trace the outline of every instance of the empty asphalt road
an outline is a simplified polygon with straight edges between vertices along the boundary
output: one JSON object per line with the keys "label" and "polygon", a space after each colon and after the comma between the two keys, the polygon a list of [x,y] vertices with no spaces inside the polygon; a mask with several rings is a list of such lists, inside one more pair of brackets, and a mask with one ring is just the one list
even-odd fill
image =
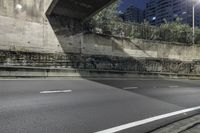
{"label": "empty asphalt road", "polygon": [[69,80],[65,79],[53,80],[39,80],[41,79],[26,80],[20,79],[22,80],[0,80],[0,133],[91,133],[95,132],[104,133],[120,132],[125,133],[141,133],[150,131],[158,127],[168,123],[190,115],[199,112],[200,100],[200,81],[180,80],[155,80],[151,79],[123,80],[89,80],[85,79]]}

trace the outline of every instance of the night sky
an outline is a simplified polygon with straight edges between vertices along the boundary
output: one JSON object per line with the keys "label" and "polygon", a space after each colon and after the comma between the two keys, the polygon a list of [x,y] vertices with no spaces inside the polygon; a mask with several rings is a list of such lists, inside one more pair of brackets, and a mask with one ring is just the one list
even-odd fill
{"label": "night sky", "polygon": [[145,3],[149,0],[123,0],[123,2],[120,7],[119,10],[123,10],[122,11],[131,5],[134,5],[139,8],[144,9],[145,5]]}

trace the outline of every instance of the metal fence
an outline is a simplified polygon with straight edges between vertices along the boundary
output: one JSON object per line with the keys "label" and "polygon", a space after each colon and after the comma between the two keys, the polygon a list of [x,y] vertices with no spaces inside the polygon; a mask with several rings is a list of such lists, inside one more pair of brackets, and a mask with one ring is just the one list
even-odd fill
{"label": "metal fence", "polygon": [[[176,31],[172,29],[166,29],[161,27],[151,26],[143,24],[139,24],[133,23],[129,24],[129,23],[116,22],[108,25],[104,24],[92,26],[88,24],[85,24],[84,26],[84,30],[88,32],[92,32],[100,34],[104,34],[116,36],[121,37],[135,38],[151,40],[164,41],[168,42],[172,42],[183,43],[188,45],[192,45],[192,41],[193,37],[192,32],[188,31]],[[200,35],[198,32],[195,37],[195,42],[196,44],[200,44]]]}

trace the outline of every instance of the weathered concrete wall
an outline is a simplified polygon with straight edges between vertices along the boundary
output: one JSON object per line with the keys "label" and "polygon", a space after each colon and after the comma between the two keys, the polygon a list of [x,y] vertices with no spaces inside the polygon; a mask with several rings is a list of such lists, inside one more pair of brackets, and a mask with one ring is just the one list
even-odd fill
{"label": "weathered concrete wall", "polygon": [[96,35],[92,34],[87,34],[83,36],[82,53],[87,54],[112,55],[110,56],[122,56],[129,57],[129,56],[133,57],[154,58],[164,58],[175,59],[183,61],[190,61],[198,59],[199,61],[200,57],[200,47],[194,46],[185,46],[182,44],[177,44],[162,42],[152,41],[137,39],[124,39],[105,36]]}
{"label": "weathered concrete wall", "polygon": [[0,50],[0,68],[3,67],[5,68],[11,66],[18,66],[18,68],[23,67],[40,67],[45,68],[43,67],[54,68],[72,68],[77,70],[81,69],[86,70],[93,70],[97,71],[102,70],[108,71],[133,72],[137,72],[142,73],[140,72],[155,73],[163,73],[186,74],[190,74],[194,75],[196,74],[200,74],[200,60],[193,61],[189,62],[187,62],[176,60],[167,59],[159,58],[141,58],[123,57],[115,56],[95,55],[91,55],[69,54],[56,54],[27,52],[7,51]]}
{"label": "weathered concrete wall", "polygon": [[152,50],[157,52],[157,56],[160,58],[164,58],[175,59],[183,61],[187,61],[198,60],[200,59],[200,53],[197,51],[200,51],[200,47],[196,46],[184,46],[184,44],[169,43],[165,42],[154,41],[140,40],[135,39],[130,41],[132,42],[132,43],[141,49],[146,50]]}
{"label": "weathered concrete wall", "polygon": [[82,52],[85,54],[93,54],[106,55],[119,56],[123,56],[128,57],[126,56],[137,57],[150,57],[157,58],[158,56],[157,51],[155,50],[150,49],[146,50],[141,49],[131,42],[131,41],[124,39],[117,38],[105,36],[101,36],[93,34],[88,34],[84,36],[82,48]]}
{"label": "weathered concrete wall", "polygon": [[[62,53],[64,52],[62,46],[57,37],[54,30],[52,28],[48,19],[45,14],[52,1],[53,0],[0,0],[0,49],[5,49],[7,50],[12,49],[16,49],[26,51],[44,52],[49,53]],[[75,47],[77,43],[76,44],[76,39],[72,39],[77,37],[68,36],[69,38],[67,42],[65,42],[65,49],[67,49],[65,52],[76,51]],[[74,44],[73,46],[70,44]]]}

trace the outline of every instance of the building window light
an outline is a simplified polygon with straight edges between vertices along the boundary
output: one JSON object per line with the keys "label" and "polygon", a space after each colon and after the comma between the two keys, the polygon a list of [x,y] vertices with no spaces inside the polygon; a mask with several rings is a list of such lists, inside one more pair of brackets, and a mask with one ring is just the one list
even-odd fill
{"label": "building window light", "polygon": [[152,20],[156,20],[156,17],[153,17]]}

